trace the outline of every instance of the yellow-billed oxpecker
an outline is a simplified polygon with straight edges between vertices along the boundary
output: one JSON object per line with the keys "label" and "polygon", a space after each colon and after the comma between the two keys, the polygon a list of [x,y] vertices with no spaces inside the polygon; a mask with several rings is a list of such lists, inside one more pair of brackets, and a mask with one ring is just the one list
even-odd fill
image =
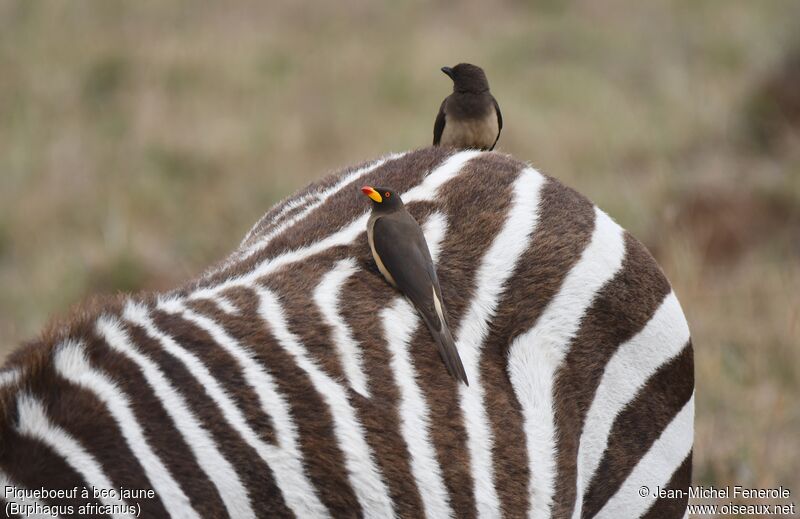
{"label": "yellow-billed oxpecker", "polygon": [[389,283],[405,295],[417,309],[437,343],[440,354],[450,374],[468,385],[466,374],[447,323],[446,312],[436,271],[423,233],[418,223],[406,209],[399,195],[390,189],[364,186],[361,191],[372,200],[372,210],[367,227],[368,239],[372,254],[380,272]]}
{"label": "yellow-billed oxpecker", "polygon": [[488,81],[484,71],[479,67],[465,62],[452,67],[444,67],[440,69],[453,80],[453,93],[446,97],[442,103],[435,121],[433,144],[453,147],[460,149],[473,149],[492,150],[496,144],[503,126],[502,116],[497,102],[490,92]]}

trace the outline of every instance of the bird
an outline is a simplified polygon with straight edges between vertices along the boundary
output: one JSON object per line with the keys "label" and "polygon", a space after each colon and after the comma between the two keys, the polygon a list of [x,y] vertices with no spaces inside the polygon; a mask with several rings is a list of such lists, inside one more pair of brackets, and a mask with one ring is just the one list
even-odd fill
{"label": "bird", "polygon": [[437,344],[440,355],[450,375],[468,385],[468,379],[447,322],[446,311],[437,274],[421,227],[411,214],[407,211],[400,196],[391,189],[366,185],[361,188],[362,193],[372,199],[372,211],[367,224],[367,235],[372,255],[379,270],[388,283],[405,295],[420,314]]}
{"label": "bird", "polygon": [[492,150],[498,141],[503,125],[502,115],[498,103],[491,93],[486,75],[480,67],[467,63],[461,63],[453,67],[442,67],[441,71],[453,80],[453,93],[446,97],[441,104],[434,126],[433,146],[449,146],[461,149],[471,149]]}

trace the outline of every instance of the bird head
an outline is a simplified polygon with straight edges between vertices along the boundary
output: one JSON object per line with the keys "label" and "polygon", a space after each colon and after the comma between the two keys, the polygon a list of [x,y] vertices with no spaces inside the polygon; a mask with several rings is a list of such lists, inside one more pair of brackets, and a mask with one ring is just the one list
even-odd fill
{"label": "bird head", "polygon": [[403,203],[399,195],[392,190],[387,188],[367,186],[369,185],[366,185],[361,188],[362,193],[372,200],[373,209],[380,212],[387,212],[402,207]]}
{"label": "bird head", "polygon": [[469,93],[481,93],[489,91],[489,86],[487,78],[483,70],[478,66],[467,63],[461,63],[453,67],[442,67],[441,70],[453,80],[454,88],[454,92]]}

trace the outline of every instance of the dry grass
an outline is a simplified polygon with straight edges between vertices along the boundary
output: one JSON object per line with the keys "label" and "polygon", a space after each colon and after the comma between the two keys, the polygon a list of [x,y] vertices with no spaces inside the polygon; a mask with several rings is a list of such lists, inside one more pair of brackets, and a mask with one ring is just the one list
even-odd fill
{"label": "dry grass", "polygon": [[797,404],[800,372],[800,139],[788,133],[763,152],[750,141],[745,111],[754,90],[789,51],[800,10],[796,1],[618,2],[541,2],[538,6],[476,1],[464,4],[399,2],[380,7],[367,2],[164,2],[0,0],[0,355],[37,333],[48,318],[92,293],[168,287],[190,277],[229,251],[254,221],[278,198],[325,172],[375,156],[428,144],[435,111],[450,85],[437,68],[465,59],[485,66],[507,120],[501,148],[560,178],[588,195],[653,248],[680,296],[693,330],[697,365],[696,479],[701,483],[787,486],[800,493],[800,408]]}

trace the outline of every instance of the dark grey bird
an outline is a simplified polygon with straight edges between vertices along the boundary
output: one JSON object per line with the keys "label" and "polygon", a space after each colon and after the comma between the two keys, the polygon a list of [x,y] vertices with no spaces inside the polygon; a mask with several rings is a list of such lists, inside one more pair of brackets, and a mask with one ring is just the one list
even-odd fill
{"label": "dark grey bird", "polygon": [[423,233],[418,223],[406,209],[399,195],[390,189],[364,186],[361,191],[372,200],[372,211],[367,226],[368,240],[374,260],[385,279],[407,297],[419,312],[438,346],[439,352],[450,375],[468,385],[467,377],[453,338],[447,323],[446,312],[436,271]]}
{"label": "dark grey bird", "polygon": [[473,149],[492,150],[496,144],[503,126],[501,111],[497,102],[490,92],[488,81],[484,71],[478,66],[462,62],[454,67],[444,67],[440,69],[453,80],[453,93],[443,100],[435,121],[433,144],[453,147],[461,149]]}

